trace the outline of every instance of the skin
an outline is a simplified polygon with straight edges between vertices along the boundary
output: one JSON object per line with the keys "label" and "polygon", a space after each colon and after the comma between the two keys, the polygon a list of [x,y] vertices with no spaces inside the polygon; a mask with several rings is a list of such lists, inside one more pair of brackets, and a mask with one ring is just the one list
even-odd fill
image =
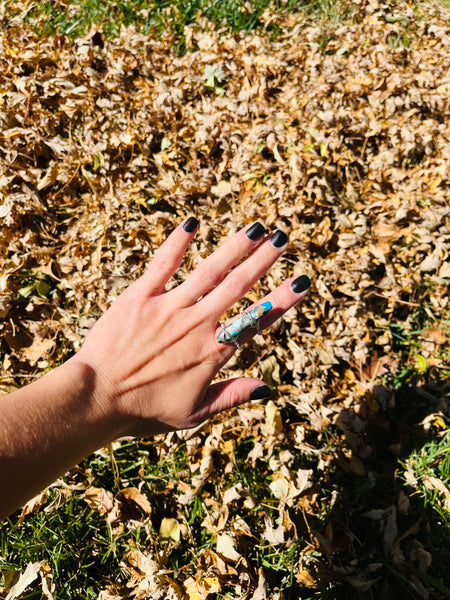
{"label": "skin", "polygon": [[[64,364],[34,383],[1,398],[0,405],[0,478],[4,491],[0,496],[0,518],[5,517],[95,450],[122,436],[149,436],[173,430],[192,428],[217,413],[248,401],[253,391],[264,383],[250,377],[212,383],[215,376],[236,351],[235,345],[218,343],[219,320],[225,311],[242,297],[264,274],[287,247],[275,248],[271,242],[272,233],[253,242],[244,235],[249,226],[235,234],[196,268],[181,285],[169,291],[164,288],[180,264],[185,251],[195,234],[184,231],[182,222],[158,250],[144,275],[128,287],[93,327],[79,352]],[[274,308],[261,319],[261,328],[267,327],[306,294],[295,294],[290,287],[293,277],[250,308],[269,300]],[[254,328],[240,334],[240,342],[245,343],[256,333]]]}

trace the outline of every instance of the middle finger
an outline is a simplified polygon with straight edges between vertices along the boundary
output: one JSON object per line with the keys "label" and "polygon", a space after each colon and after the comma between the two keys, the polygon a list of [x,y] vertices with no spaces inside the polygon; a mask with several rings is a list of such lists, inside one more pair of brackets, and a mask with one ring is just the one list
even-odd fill
{"label": "middle finger", "polygon": [[195,302],[203,295],[219,283],[228,272],[232,268],[250,252],[255,249],[262,240],[266,230],[258,221],[252,225],[246,227],[232,236],[214,252],[203,261],[189,276],[180,286],[173,291],[181,300],[184,304],[189,305]]}

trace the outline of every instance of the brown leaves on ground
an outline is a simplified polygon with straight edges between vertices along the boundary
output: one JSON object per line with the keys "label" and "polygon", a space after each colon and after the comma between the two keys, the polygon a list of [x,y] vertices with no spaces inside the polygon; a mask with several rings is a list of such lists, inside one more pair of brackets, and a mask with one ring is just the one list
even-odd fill
{"label": "brown leaves on ground", "polygon": [[[4,391],[24,383],[78,349],[91,325],[127,284],[142,272],[158,245],[181,219],[193,213],[200,219],[199,231],[176,278],[175,284],[232,232],[258,218],[268,227],[288,230],[291,242],[287,253],[247,297],[251,302],[293,275],[309,274],[314,287],[304,302],[233,360],[224,375],[262,377],[279,391],[279,400],[266,406],[245,407],[184,438],[172,434],[160,443],[162,456],[180,439],[190,440],[193,478],[175,485],[181,507],[200,495],[213,470],[212,451],[231,457],[236,441],[252,435],[255,442],[248,461],[267,461],[273,474],[270,491],[280,510],[280,519],[261,522],[265,538],[276,547],[298,538],[298,528],[289,517],[292,506],[301,515],[309,537],[295,576],[304,585],[313,586],[317,578],[338,577],[360,590],[370,587],[379,566],[359,571],[350,560],[356,555],[354,533],[338,522],[321,533],[310,527],[308,515],[320,514],[323,493],[319,478],[335,460],[354,477],[365,475],[364,461],[373,450],[365,435],[372,419],[395,402],[388,389],[375,385],[381,375],[395,374],[399,363],[393,345],[392,325],[401,321],[407,328],[415,309],[427,303],[431,316],[448,314],[449,257],[450,85],[448,50],[450,43],[449,12],[441,8],[363,2],[353,19],[334,24],[302,14],[265,16],[281,30],[274,41],[267,32],[219,35],[206,21],[186,29],[189,51],[183,58],[174,56],[171,37],[159,39],[123,29],[120,39],[106,40],[97,30],[74,42],[63,36],[40,38],[18,22],[0,30],[0,318],[0,367]],[[142,556],[132,548],[125,562],[136,586],[135,597],[147,597],[148,589],[170,590],[171,597],[205,598],[220,589],[220,578],[227,572],[241,593],[263,598],[264,573],[249,576],[246,559],[235,540],[253,535],[246,524],[224,513],[225,497],[208,500],[211,513],[204,525],[218,537],[216,547],[200,554],[200,578],[188,569],[175,583],[160,554]],[[91,486],[84,497],[92,508],[117,519],[127,502],[146,520],[152,508],[138,490],[115,497]],[[421,335],[421,360],[438,371],[445,366],[448,326],[438,323]],[[388,556],[403,539],[395,529],[395,507],[366,517],[378,520]],[[162,527],[167,545],[179,543],[186,525],[175,519]],[[228,501],[250,511],[254,505],[244,486],[228,490]],[[316,460],[316,472],[292,467],[294,455],[301,453]],[[427,570],[427,554],[414,547],[422,570]],[[281,418],[280,406],[295,411],[296,421]],[[333,555],[347,556],[333,573]],[[334,438],[326,444],[324,430]]]}

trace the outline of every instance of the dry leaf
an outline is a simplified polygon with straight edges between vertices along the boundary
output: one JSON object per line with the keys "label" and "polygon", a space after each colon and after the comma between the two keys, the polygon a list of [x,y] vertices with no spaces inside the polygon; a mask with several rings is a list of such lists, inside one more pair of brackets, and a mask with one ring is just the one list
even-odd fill
{"label": "dry leaf", "polygon": [[260,371],[263,379],[269,387],[275,387],[281,383],[280,376],[280,367],[276,357],[272,355],[266,359],[260,361],[259,366]]}
{"label": "dry leaf", "polygon": [[265,410],[266,418],[262,428],[264,435],[271,436],[275,437],[279,436],[282,430],[282,422],[281,415],[279,409],[273,401],[269,400],[265,406]]}
{"label": "dry leaf", "polygon": [[24,572],[20,576],[17,582],[9,591],[8,595],[6,596],[5,600],[14,600],[19,598],[26,590],[38,577],[42,566],[44,565],[44,561],[39,561],[41,562],[29,563]]}
{"label": "dry leaf", "polygon": [[161,522],[159,533],[162,540],[171,541],[177,543],[180,541],[181,533],[181,527],[179,523],[176,519],[172,518],[168,518],[164,517]]}
{"label": "dry leaf", "polygon": [[315,587],[316,585],[316,581],[313,576],[309,573],[310,572],[301,566],[300,566],[297,573],[296,573],[295,577],[298,582],[307,587]]}
{"label": "dry leaf", "polygon": [[221,592],[221,586],[218,577],[207,577],[203,578],[199,581],[194,580],[191,576],[184,582],[185,591],[189,600],[207,600],[209,594]]}
{"label": "dry leaf", "polygon": [[145,514],[150,515],[152,511],[152,507],[147,499],[138,489],[133,487],[131,487],[122,489],[119,493],[119,497],[133,502],[142,509]]}
{"label": "dry leaf", "polygon": [[31,499],[23,506],[20,518],[22,522],[26,515],[36,512],[38,510],[46,503],[48,496],[47,490],[43,491]]}
{"label": "dry leaf", "polygon": [[435,477],[425,475],[423,478],[423,482],[425,486],[429,489],[434,489],[442,493],[447,496],[450,496],[450,489],[439,479]]}
{"label": "dry leaf", "polygon": [[37,187],[38,190],[41,190],[53,185],[56,183],[59,170],[58,163],[54,162],[47,170],[44,177],[38,182]]}
{"label": "dry leaf", "polygon": [[265,530],[263,535],[264,539],[275,546],[279,545],[285,542],[285,529],[283,525],[279,525],[274,529],[272,519],[266,518],[265,526]]}
{"label": "dry leaf", "polygon": [[221,198],[226,196],[232,194],[235,188],[230,182],[226,181],[221,181],[216,185],[211,187],[211,190],[214,195],[219,197]]}
{"label": "dry leaf", "polygon": [[271,482],[269,486],[272,493],[276,498],[281,499],[286,498],[289,493],[289,482],[285,478],[281,477]]}
{"label": "dry leaf", "polygon": [[263,570],[259,568],[258,577],[258,583],[256,588],[253,594],[249,600],[266,600],[267,596],[266,589],[266,581]]}
{"label": "dry leaf", "polygon": [[89,506],[95,511],[102,515],[108,513],[113,510],[114,504],[114,497],[112,493],[108,490],[92,486],[85,490],[84,499]]}
{"label": "dry leaf", "polygon": [[366,580],[356,576],[346,576],[345,579],[351,586],[353,588],[360,592],[364,593],[369,591],[374,584],[376,580]]}
{"label": "dry leaf", "polygon": [[37,362],[45,355],[50,353],[55,344],[54,340],[44,339],[40,339],[35,341],[32,345],[28,347],[24,347],[21,351],[23,358],[32,366],[36,365]]}
{"label": "dry leaf", "polygon": [[237,562],[242,556],[236,551],[235,547],[235,543],[232,537],[228,534],[221,534],[217,536],[216,545],[216,549],[217,553],[225,559],[233,562]]}

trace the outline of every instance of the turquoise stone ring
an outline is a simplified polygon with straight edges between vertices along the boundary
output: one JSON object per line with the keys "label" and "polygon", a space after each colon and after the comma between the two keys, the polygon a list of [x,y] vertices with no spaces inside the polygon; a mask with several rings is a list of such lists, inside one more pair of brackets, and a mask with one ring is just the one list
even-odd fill
{"label": "turquoise stone ring", "polygon": [[265,302],[248,311],[241,313],[236,319],[229,324],[225,326],[221,324],[222,328],[217,337],[219,343],[233,343],[237,348],[241,348],[238,337],[246,328],[253,327],[257,329],[258,333],[261,333],[259,320],[273,308],[270,302]]}

